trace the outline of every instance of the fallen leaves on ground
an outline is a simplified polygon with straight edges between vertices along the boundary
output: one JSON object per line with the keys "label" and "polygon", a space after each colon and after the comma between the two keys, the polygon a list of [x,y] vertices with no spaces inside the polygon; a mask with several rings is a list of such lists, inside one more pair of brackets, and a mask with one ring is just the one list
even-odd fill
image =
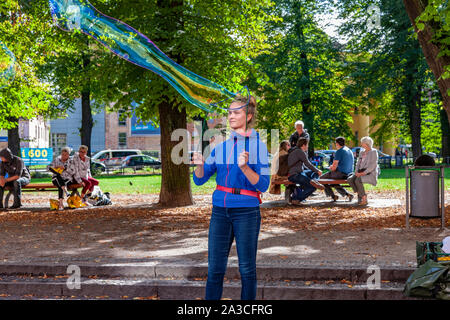
{"label": "fallen leaves on ground", "polygon": [[159,300],[159,297],[155,295],[154,296],[142,297],[134,297],[133,300]]}
{"label": "fallen leaves on ground", "polygon": [[[328,231],[337,230],[342,231],[359,229],[363,231],[366,229],[389,228],[404,228],[406,219],[405,208],[402,206],[387,208],[372,208],[368,207],[364,208],[336,207],[312,207],[305,206],[297,208],[277,208],[261,210],[262,216],[262,230],[267,229],[270,227],[277,226],[297,231],[301,230],[322,231]],[[410,218],[409,222],[411,227],[439,227],[441,223],[440,217],[435,219],[428,219]],[[446,216],[450,215],[450,206],[446,206]],[[447,217],[446,226],[449,224]]]}
{"label": "fallen leaves on ground", "polygon": [[[187,228],[208,230],[211,213],[211,195],[195,196],[196,204],[192,206],[173,208],[166,208],[160,207],[155,203],[144,203],[136,205],[136,200],[131,196],[122,196],[122,202],[112,206],[82,208],[84,209],[67,209],[61,212],[42,209],[29,209],[25,207],[18,210],[0,211],[0,224],[6,225],[12,223],[31,228],[35,225],[59,225],[56,232],[60,232],[68,227],[83,231],[85,226],[94,222],[105,224],[115,221],[132,222],[138,220],[145,220],[145,224],[142,224],[142,231],[181,231]],[[314,205],[292,206],[277,206],[266,208],[261,208],[261,215],[262,219],[261,230],[266,231],[275,227],[279,227],[297,231],[301,230],[322,231],[326,232],[352,230],[357,229],[361,230],[379,228],[405,228],[405,205],[384,208],[345,206],[335,206],[325,201],[325,205],[321,206]],[[440,227],[440,218],[432,219],[410,218],[410,227]],[[403,192],[378,192],[371,197],[391,199],[405,197]],[[280,200],[280,196],[271,195],[263,201]],[[447,217],[450,212],[450,206],[447,205],[446,210]],[[43,194],[44,199],[40,201],[48,201],[48,195]],[[149,199],[157,199],[156,195],[150,195]],[[28,199],[39,203],[39,198]],[[448,226],[448,218],[445,225]]]}

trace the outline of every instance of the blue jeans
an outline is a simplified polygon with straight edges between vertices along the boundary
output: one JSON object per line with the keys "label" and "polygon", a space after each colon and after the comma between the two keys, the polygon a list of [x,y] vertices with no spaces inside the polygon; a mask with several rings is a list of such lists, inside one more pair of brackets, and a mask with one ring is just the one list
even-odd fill
{"label": "blue jeans", "polygon": [[236,247],[238,256],[242,287],[241,292],[241,300],[255,300],[257,287],[256,270],[256,259],[258,239],[261,219],[259,207],[241,208],[228,208],[213,206],[209,229],[208,244],[208,273],[205,300],[220,300],[222,296],[224,276],[226,272],[229,253],[234,239],[236,240]]}
{"label": "blue jeans", "polygon": [[297,193],[295,197],[292,199],[302,201],[304,200],[312,194],[316,189],[316,188],[311,185],[310,182],[312,179],[316,179],[319,177],[317,173],[310,170],[305,170],[295,175],[290,176],[289,175],[288,180],[299,185],[300,185],[299,191],[297,188]]}
{"label": "blue jeans", "polygon": [[[29,179],[25,177],[22,177],[14,181],[7,182],[4,187],[0,187],[0,202],[1,200],[0,208],[3,208],[3,198],[5,187],[9,186],[12,187],[12,192],[14,197],[14,201],[13,205],[21,205],[21,200],[22,190],[21,192],[22,187],[27,185],[30,183],[30,179]],[[7,205],[6,203],[5,206]]]}

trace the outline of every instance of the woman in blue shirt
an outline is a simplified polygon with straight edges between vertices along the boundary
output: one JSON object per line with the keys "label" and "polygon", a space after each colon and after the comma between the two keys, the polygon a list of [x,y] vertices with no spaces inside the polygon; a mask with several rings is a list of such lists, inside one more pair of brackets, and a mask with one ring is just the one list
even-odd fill
{"label": "woman in blue shirt", "polygon": [[241,293],[241,300],[255,300],[257,284],[256,277],[256,261],[257,245],[261,219],[259,206],[260,202],[260,193],[265,192],[268,188],[270,180],[270,170],[268,164],[268,154],[266,145],[261,141],[257,132],[252,129],[247,130],[247,126],[252,124],[255,120],[256,108],[256,101],[254,97],[246,98],[237,96],[230,106],[228,116],[229,125],[232,130],[230,138],[215,147],[208,158],[204,160],[201,154],[195,153],[192,160],[197,165],[193,176],[194,184],[203,185],[215,172],[217,187],[212,196],[213,205],[208,238],[208,274],[205,299],[210,300],[219,300],[222,296],[224,275],[226,271],[229,252],[235,238],[242,286]]}

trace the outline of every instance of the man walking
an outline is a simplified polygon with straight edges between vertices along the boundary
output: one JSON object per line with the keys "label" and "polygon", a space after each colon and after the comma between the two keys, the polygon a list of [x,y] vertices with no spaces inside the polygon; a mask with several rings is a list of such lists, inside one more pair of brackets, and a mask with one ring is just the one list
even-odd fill
{"label": "man walking", "polygon": [[[0,168],[0,209],[4,208],[3,207],[3,198],[4,190],[6,186],[11,186],[13,189],[14,201],[12,209],[19,208],[21,207],[21,190],[23,186],[29,184],[31,178],[30,174],[24,164],[24,161],[19,157],[13,155],[9,148],[5,148],[0,151],[0,157],[1,161]],[[9,174],[7,178],[5,178],[5,174]]]}
{"label": "man walking", "polygon": [[[345,144],[345,138],[339,137],[335,139],[336,148],[337,150],[332,164],[329,169],[330,171],[321,176],[320,179],[346,179],[353,172],[354,164],[354,158],[353,153]],[[333,199],[333,201],[337,201],[338,196],[333,193],[332,186],[344,197],[348,197],[348,201],[352,202],[353,195],[348,193],[341,185],[325,185],[325,194]]]}

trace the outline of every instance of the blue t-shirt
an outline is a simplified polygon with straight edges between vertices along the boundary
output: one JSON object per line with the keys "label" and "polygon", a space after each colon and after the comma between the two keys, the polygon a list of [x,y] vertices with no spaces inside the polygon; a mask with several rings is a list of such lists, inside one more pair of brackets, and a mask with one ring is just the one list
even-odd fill
{"label": "blue t-shirt", "polygon": [[337,170],[342,173],[347,174],[351,174],[354,170],[354,159],[353,152],[347,147],[345,146],[335,152],[335,155],[334,160],[339,160]]}

